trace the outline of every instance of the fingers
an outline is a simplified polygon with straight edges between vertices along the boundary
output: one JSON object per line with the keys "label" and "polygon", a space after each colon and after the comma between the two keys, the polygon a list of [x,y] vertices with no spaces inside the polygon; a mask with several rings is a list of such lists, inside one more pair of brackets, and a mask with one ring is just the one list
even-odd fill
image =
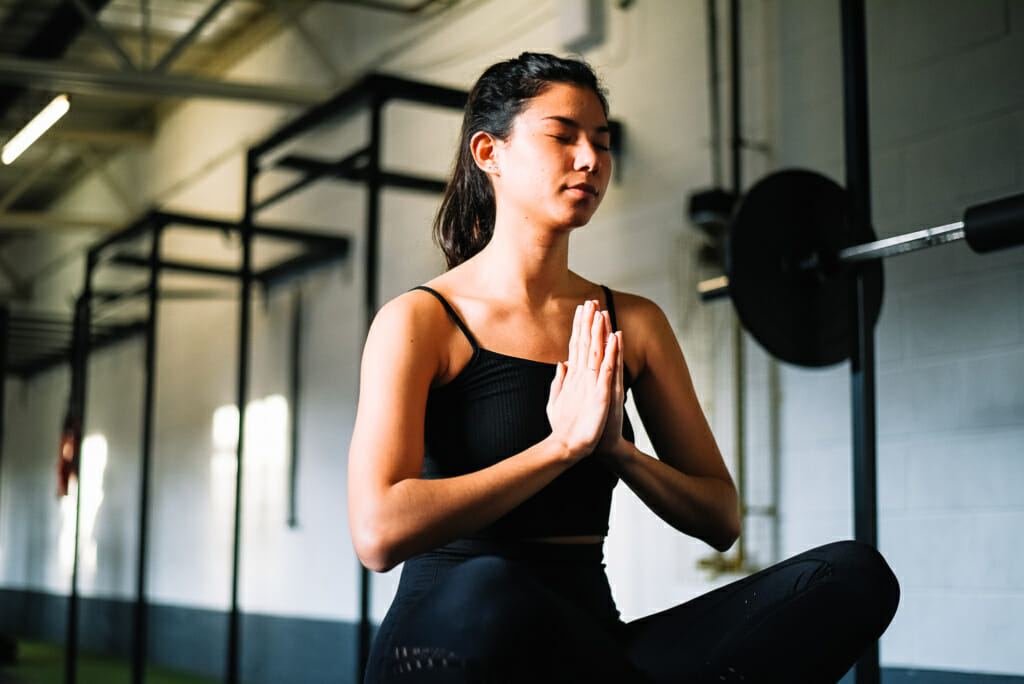
{"label": "fingers", "polygon": [[609,312],[599,310],[599,303],[595,300],[589,300],[575,309],[566,372],[573,375],[585,371],[600,372],[608,352],[607,346],[613,332]]}
{"label": "fingers", "polygon": [[566,363],[561,362],[556,365],[556,372],[550,388],[548,402],[548,407],[549,411],[557,396],[560,394],[566,373]]}
{"label": "fingers", "polygon": [[571,336],[569,344],[568,357],[568,366],[575,369],[579,356],[580,336],[580,330],[582,323],[584,306],[579,304],[576,308],[573,320]]}
{"label": "fingers", "polygon": [[607,335],[604,347],[604,355],[601,365],[601,375],[606,376],[607,380],[611,385],[612,391],[617,394],[617,386],[620,381],[619,365],[621,355],[620,352],[620,333]]}
{"label": "fingers", "polygon": [[[607,331],[605,331],[606,317],[603,312],[597,312],[597,315],[592,315],[587,363],[588,368],[592,370],[600,370],[605,354],[605,349],[607,338]],[[596,305],[591,305],[592,312],[596,309]]]}
{"label": "fingers", "polygon": [[624,401],[624,366],[622,342],[622,331],[617,331],[611,336],[615,344],[614,356],[615,360],[615,378],[614,383],[615,401],[620,404]]}

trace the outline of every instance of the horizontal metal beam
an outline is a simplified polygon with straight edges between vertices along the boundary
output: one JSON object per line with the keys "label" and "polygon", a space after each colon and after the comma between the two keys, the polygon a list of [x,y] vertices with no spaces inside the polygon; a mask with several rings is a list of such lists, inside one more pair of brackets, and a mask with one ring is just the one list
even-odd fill
{"label": "horizontal metal beam", "polygon": [[0,229],[30,229],[93,230],[112,231],[123,227],[125,221],[116,221],[112,219],[96,218],[81,216],[52,214],[47,212],[6,212],[0,214]]}
{"label": "horizontal metal beam", "polygon": [[90,143],[102,146],[147,145],[152,144],[155,137],[153,131],[88,128],[73,128],[62,125],[50,129],[46,134],[48,140],[84,143]]}
{"label": "horizontal metal beam", "polygon": [[289,85],[272,85],[203,79],[187,76],[149,72],[133,72],[87,67],[59,60],[37,60],[1,55],[0,60],[0,83],[25,87],[82,94],[116,93],[158,97],[221,99],[279,105],[312,106],[325,100],[323,90]]}

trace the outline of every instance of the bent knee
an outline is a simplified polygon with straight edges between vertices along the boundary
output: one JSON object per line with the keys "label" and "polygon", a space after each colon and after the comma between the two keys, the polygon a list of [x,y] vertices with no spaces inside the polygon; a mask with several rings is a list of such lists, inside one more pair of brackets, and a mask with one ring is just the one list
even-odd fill
{"label": "bent knee", "polygon": [[865,609],[874,605],[878,610],[873,617],[877,621],[879,634],[885,629],[894,617],[900,599],[900,589],[898,579],[881,553],[871,545],[862,542],[850,540],[838,542],[821,548],[828,551],[833,580],[846,584],[861,600],[865,601]]}

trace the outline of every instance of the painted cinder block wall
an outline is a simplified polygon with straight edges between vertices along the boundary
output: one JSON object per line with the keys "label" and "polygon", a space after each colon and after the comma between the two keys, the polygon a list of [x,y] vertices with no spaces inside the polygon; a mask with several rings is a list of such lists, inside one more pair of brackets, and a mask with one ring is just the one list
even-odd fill
{"label": "painted cinder block wall", "polygon": [[[960,243],[886,260],[886,297],[877,331],[879,544],[903,584],[900,610],[882,642],[882,661],[887,665],[985,673],[1024,674],[1024,657],[1018,648],[1024,629],[1024,555],[1019,544],[1024,504],[1024,248],[981,256]],[[1024,9],[1019,1],[867,3],[873,215],[880,238],[957,221],[969,205],[1024,191]],[[849,366],[845,364],[825,371],[780,367],[777,437],[782,455],[779,484],[781,551],[787,555],[820,541],[852,534]],[[777,165],[804,166],[843,180],[838,8],[831,3],[779,2],[777,7]],[[751,346],[751,415],[760,415],[769,408],[762,389],[771,365]],[[763,423],[752,426],[752,442],[769,445],[772,432]]]}
{"label": "painted cinder block wall", "polygon": [[[881,545],[904,584],[903,606],[882,645],[883,666],[1024,674],[1014,645],[1021,635],[1021,555],[1013,541],[1021,521],[1022,373],[1024,278],[1021,250],[978,258],[953,245],[890,261],[879,343]],[[608,1],[606,43],[587,54],[611,89],[612,110],[627,130],[616,182],[594,222],[574,237],[573,267],[593,279],[654,298],[665,309],[677,330],[703,402],[729,463],[734,452],[733,324],[728,303],[700,304],[694,295],[697,280],[715,273],[695,261],[700,239],[685,218],[686,194],[710,183],[704,2],[652,0],[623,9]],[[1020,65],[1024,43],[1020,2],[871,2],[868,6],[875,217],[881,235],[949,221],[971,203],[1021,190],[1023,94]],[[281,620],[292,634],[325,634],[322,625],[350,625],[358,618],[357,564],[348,539],[345,500],[345,450],[352,427],[362,335],[363,192],[352,186],[323,184],[265,213],[264,220],[333,230],[356,238],[352,260],[302,282],[306,311],[299,481],[299,526],[289,529],[281,516],[280,461],[264,462],[261,479],[247,480],[241,609],[265,620],[242,634],[248,675],[269,676],[278,661],[268,625]],[[230,544],[223,473],[211,435],[213,412],[234,402],[235,304],[219,301],[161,306],[149,592],[155,605],[206,620],[228,606]],[[748,339],[744,344],[749,503],[778,507],[778,517],[750,516],[746,540],[752,561],[760,566],[820,542],[851,535],[848,372],[845,366],[816,372],[776,365]],[[744,136],[755,144],[744,152],[746,183],[779,166],[809,166],[842,180],[842,153],[838,13],[832,2],[744,2]],[[302,16],[303,24],[330,45],[343,77],[373,68],[465,89],[485,65],[527,49],[560,51],[556,1],[463,3],[440,24],[321,4]],[[0,515],[0,583],[4,589],[60,597],[68,588],[58,561],[59,507],[52,495],[55,440],[69,381],[59,369],[29,383],[9,383]],[[244,149],[295,112],[274,108],[191,101],[165,117],[153,147],[111,161],[111,170],[136,186],[141,198],[171,209],[227,216],[240,216]],[[129,343],[96,355],[90,369],[89,431],[106,433],[109,446],[102,507],[97,515],[95,575],[80,585],[85,597],[124,602],[134,597],[141,348]],[[725,582],[696,567],[711,550],[665,528],[622,487],[616,495],[606,556],[623,616],[646,614]],[[387,299],[430,277],[443,266],[427,235],[437,198],[389,191],[383,205],[381,296]],[[436,174],[447,172],[459,118],[449,113],[397,105],[387,111],[386,160],[397,168]],[[292,291],[282,291],[254,304],[253,400],[283,393]],[[235,67],[233,77],[297,80],[335,91],[332,79],[294,35],[286,31]],[[366,117],[341,120],[301,144],[304,150],[338,156],[361,142]],[[37,287],[37,307],[65,307],[81,285],[81,264],[73,260]],[[61,207],[129,219],[97,178],[72,191]],[[222,661],[219,631],[195,644],[195,662],[216,673]],[[394,572],[373,579],[373,615],[381,618],[398,574]],[[311,680],[346,681],[345,648],[338,647],[333,670],[325,665]],[[175,238],[179,253],[199,255],[205,247],[186,236]],[[327,644],[347,644],[352,632],[335,631]],[[174,658],[163,644],[153,657]]]}

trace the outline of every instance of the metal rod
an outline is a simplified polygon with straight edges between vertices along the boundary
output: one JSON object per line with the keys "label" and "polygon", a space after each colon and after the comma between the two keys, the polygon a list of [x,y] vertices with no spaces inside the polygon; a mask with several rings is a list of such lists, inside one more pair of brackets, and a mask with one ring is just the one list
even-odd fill
{"label": "metal rod", "polygon": [[98,19],[90,6],[83,0],[72,0],[72,3],[80,13],[97,36],[104,45],[123,65],[127,70],[136,71],[136,66],[114,37]]}
{"label": "metal rod", "polygon": [[[367,182],[367,229],[365,259],[366,278],[364,299],[365,317],[364,337],[368,332],[378,307],[378,285],[379,257],[378,253],[381,193],[382,185],[380,169],[383,128],[382,112],[384,101],[380,95],[373,98],[370,122],[370,143],[368,147]],[[370,617],[371,587],[371,576],[369,570],[360,563],[360,615],[358,639],[358,669],[356,681],[363,682],[372,640],[372,629]]]}
{"label": "metal rod", "polygon": [[712,177],[713,187],[720,187],[722,182],[720,91],[720,85],[717,7],[717,0],[706,0],[709,84],[709,118]]}
{"label": "metal rod", "polygon": [[290,455],[288,489],[288,512],[287,525],[291,528],[298,527],[297,510],[297,499],[299,448],[299,426],[302,386],[302,344],[303,298],[301,287],[296,287],[293,300],[291,340],[290,389],[291,416],[290,427]]}
{"label": "metal rod", "polygon": [[141,19],[140,31],[141,39],[141,56],[140,60],[143,68],[149,68],[151,61],[151,44],[152,40],[151,31],[151,15],[150,11],[149,0],[139,0]]}
{"label": "metal rod", "polygon": [[[853,463],[853,495],[855,539],[877,548],[877,496],[876,467],[877,453],[874,339],[873,322],[868,312],[866,276],[862,269],[857,269],[854,293],[854,348],[851,360],[851,384]],[[851,202],[852,219],[862,225],[871,226],[871,203],[866,35],[864,0],[841,0],[842,57],[844,93],[844,124],[846,183]],[[875,639],[855,665],[855,684],[880,684],[879,648]]]}
{"label": "metal rod", "polygon": [[[856,264],[905,254],[958,241],[965,238],[965,225],[962,220],[952,223],[839,249],[838,259],[841,263]],[[698,294],[704,302],[728,295],[728,277],[723,275],[699,282],[697,286]],[[820,263],[816,256],[800,266],[810,269],[816,268]]]}
{"label": "metal rod", "polygon": [[10,311],[8,306],[5,304],[0,307],[0,370],[3,370],[0,374],[0,485],[2,485],[2,479],[3,443],[5,419],[5,391],[8,360],[10,328]]}
{"label": "metal rod", "polygon": [[850,263],[878,259],[919,250],[964,239],[965,235],[965,225],[963,221],[959,221],[950,224],[922,230],[841,249],[838,254],[839,261]]}
{"label": "metal rod", "polygon": [[74,339],[72,353],[71,409],[81,426],[76,437],[75,450],[79,456],[78,465],[75,510],[75,520],[71,584],[68,606],[64,666],[64,684],[75,684],[77,675],[78,635],[78,610],[79,606],[78,577],[81,495],[82,491],[81,466],[82,444],[84,435],[87,370],[90,338],[92,279],[96,263],[96,253],[90,249],[87,259],[83,292],[76,302],[75,313]]}
{"label": "metal rod", "polygon": [[197,39],[203,29],[219,12],[231,0],[216,0],[194,24],[187,33],[183,36],[172,46],[167,51],[160,60],[151,70],[157,72],[166,72],[169,67],[181,54],[187,48]]}
{"label": "metal rod", "polygon": [[[407,80],[392,76],[370,75],[333,98],[309,110],[298,118],[281,127],[251,149],[258,155],[263,155],[285,142],[343,112],[377,98],[393,98],[456,109],[464,107],[468,93],[455,89]],[[2,75],[2,61],[0,61],[0,75]]]}
{"label": "metal rod", "polygon": [[228,642],[228,664],[227,681],[231,684],[237,684],[240,680],[240,627],[241,617],[239,608],[241,528],[243,484],[243,472],[246,405],[248,401],[248,381],[250,348],[249,342],[252,284],[252,260],[253,216],[251,210],[255,171],[254,155],[250,152],[246,160],[245,212],[241,227],[242,255],[238,344],[237,404],[238,408],[238,436],[236,448],[236,465],[232,573],[232,587]]}
{"label": "metal rod", "polygon": [[145,382],[143,402],[143,416],[140,485],[137,572],[137,588],[134,615],[132,678],[133,684],[140,684],[144,681],[148,644],[148,606],[146,596],[146,574],[148,551],[149,512],[155,395],[156,369],[157,322],[159,299],[160,267],[160,257],[163,228],[158,227],[153,230],[150,254],[150,275],[147,291],[148,312],[145,337]]}
{"label": "metal rod", "polygon": [[739,197],[742,191],[742,108],[740,46],[740,10],[738,0],[730,0],[730,29],[731,109],[731,158],[732,188],[735,196]]}
{"label": "metal rod", "polygon": [[129,93],[135,96],[146,96],[235,100],[287,106],[312,106],[322,101],[323,91],[292,84],[269,85],[234,81],[219,81],[182,75],[120,70],[85,66],[63,60],[38,60],[0,54],[0,83],[56,90],[70,93],[91,94]]}

